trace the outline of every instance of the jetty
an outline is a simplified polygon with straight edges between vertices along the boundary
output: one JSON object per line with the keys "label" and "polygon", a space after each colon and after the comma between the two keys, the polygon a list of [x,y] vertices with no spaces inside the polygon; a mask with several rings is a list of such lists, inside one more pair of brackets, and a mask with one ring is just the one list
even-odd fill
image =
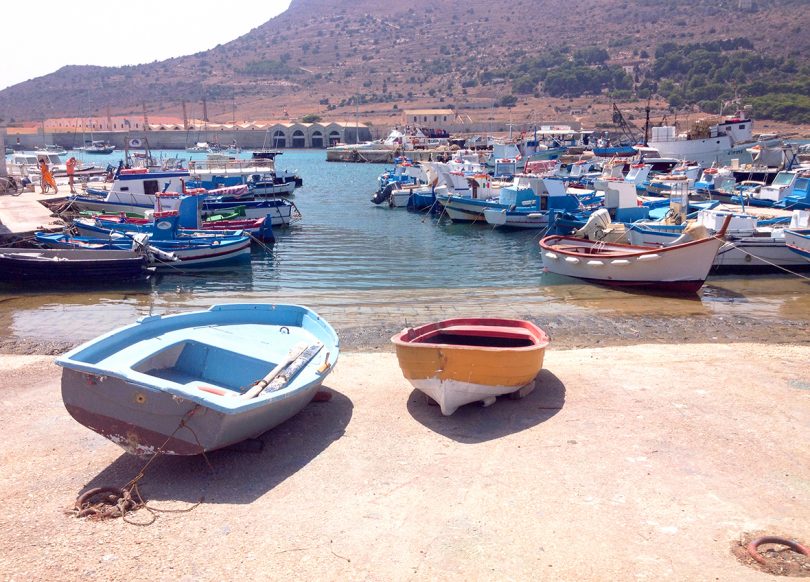
{"label": "jetty", "polygon": [[41,201],[58,202],[67,198],[62,194],[50,195],[27,191],[17,196],[7,195],[0,196],[0,244],[7,244],[29,238],[37,231],[50,231],[61,230],[64,226],[63,222],[52,215],[52,211]]}

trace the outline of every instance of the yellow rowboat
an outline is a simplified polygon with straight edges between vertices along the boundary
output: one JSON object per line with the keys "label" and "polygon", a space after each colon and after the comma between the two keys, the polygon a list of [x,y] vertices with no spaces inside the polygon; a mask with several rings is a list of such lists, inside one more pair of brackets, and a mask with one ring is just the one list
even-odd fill
{"label": "yellow rowboat", "polygon": [[499,395],[514,394],[519,397],[527,395],[534,387],[534,380],[542,368],[545,349],[550,341],[545,332],[532,323],[524,320],[480,318],[446,320],[406,329],[392,337],[399,363],[405,377],[416,388],[438,403],[444,415],[451,415],[462,405],[482,400],[485,407],[493,404]]}

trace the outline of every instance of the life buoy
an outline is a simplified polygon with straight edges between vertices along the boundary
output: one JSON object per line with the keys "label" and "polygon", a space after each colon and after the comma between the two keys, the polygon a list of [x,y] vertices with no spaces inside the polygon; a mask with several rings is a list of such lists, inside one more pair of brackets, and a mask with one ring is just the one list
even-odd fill
{"label": "life buoy", "polygon": [[139,148],[142,147],[143,143],[141,139],[139,138],[133,138],[129,140],[129,147],[135,148]]}
{"label": "life buoy", "polygon": [[718,169],[716,168],[709,168],[703,171],[704,174],[712,175],[718,173]]}

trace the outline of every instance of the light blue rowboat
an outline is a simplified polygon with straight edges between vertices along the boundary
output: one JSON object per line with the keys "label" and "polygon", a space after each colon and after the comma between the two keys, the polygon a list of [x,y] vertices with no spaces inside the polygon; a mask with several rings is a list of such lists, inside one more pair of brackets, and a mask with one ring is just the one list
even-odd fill
{"label": "light blue rowboat", "polygon": [[69,413],[78,421],[136,455],[165,454],[192,455],[225,447],[260,435],[299,413],[313,398],[339,357],[339,340],[333,328],[310,309],[298,305],[251,304],[214,305],[209,310],[162,316],[149,316],[90,341],[57,358],[56,364],[62,367],[62,399]]}

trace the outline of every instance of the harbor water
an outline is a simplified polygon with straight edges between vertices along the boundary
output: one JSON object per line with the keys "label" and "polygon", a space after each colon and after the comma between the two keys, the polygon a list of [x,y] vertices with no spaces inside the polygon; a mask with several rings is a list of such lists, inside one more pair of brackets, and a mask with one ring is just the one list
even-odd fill
{"label": "harbor water", "polygon": [[[384,165],[326,162],[323,150],[289,150],[277,159],[277,167],[296,170],[305,182],[292,199],[304,218],[288,228],[276,229],[277,242],[273,247],[255,247],[249,263],[186,274],[168,272],[143,285],[130,287],[112,286],[98,290],[69,289],[28,291],[0,288],[0,329],[7,341],[20,340],[78,342],[132,321],[140,315],[204,308],[215,303],[264,301],[305,304],[319,312],[338,328],[389,325],[393,328],[459,315],[536,317],[565,315],[581,318],[597,315],[617,318],[660,315],[758,318],[778,323],[785,320],[810,322],[810,286],[807,281],[790,274],[712,275],[697,298],[685,299],[646,296],[611,290],[543,273],[536,231],[504,231],[485,224],[454,224],[447,220],[371,204],[370,199]],[[118,153],[96,158],[97,163],[117,163],[122,156]],[[201,159],[199,154],[180,153],[180,157]],[[169,157],[177,152],[156,152]]]}

